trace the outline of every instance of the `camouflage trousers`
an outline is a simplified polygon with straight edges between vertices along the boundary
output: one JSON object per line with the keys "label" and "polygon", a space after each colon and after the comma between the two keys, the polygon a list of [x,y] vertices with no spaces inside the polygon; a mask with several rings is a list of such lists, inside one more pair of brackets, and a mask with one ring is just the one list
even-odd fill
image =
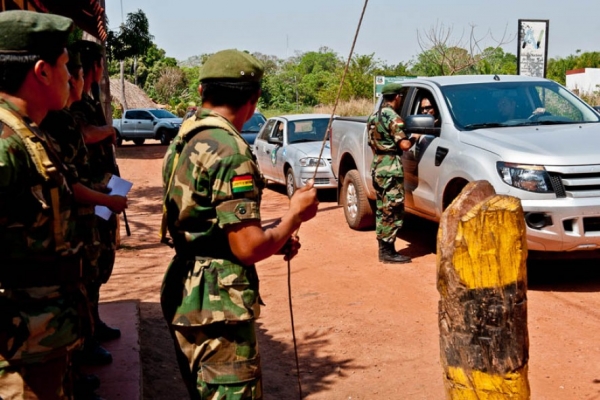
{"label": "camouflage trousers", "polygon": [[117,235],[117,216],[113,213],[107,221],[97,217],[97,226],[99,234],[100,244],[100,254],[97,262],[99,271],[99,279],[102,284],[106,283],[109,279],[113,270],[115,259]]}
{"label": "camouflage trousers", "polygon": [[64,355],[44,362],[11,366],[0,368],[0,399],[7,400],[27,399],[30,400],[59,400],[71,399],[71,392],[72,383],[69,365],[70,355]]}
{"label": "camouflage trousers", "polygon": [[393,243],[399,230],[403,226],[404,210],[404,180],[403,176],[384,176],[373,174],[373,185],[377,195],[376,202],[376,233],[377,239]]}
{"label": "camouflage trousers", "polygon": [[170,330],[175,342],[176,353],[181,373],[191,399],[204,400],[222,400],[262,399],[262,388],[260,359],[255,330],[255,322],[251,321],[231,323],[221,322],[203,326],[190,326],[170,325]]}

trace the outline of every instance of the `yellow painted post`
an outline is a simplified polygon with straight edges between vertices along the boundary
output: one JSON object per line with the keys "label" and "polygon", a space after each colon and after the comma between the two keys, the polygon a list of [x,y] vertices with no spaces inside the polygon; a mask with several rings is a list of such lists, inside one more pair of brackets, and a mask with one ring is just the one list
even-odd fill
{"label": "yellow painted post", "polygon": [[469,183],[443,215],[438,232],[437,268],[438,272],[440,347],[447,399],[462,400],[529,399],[528,362],[527,297],[526,260],[527,254],[523,213],[519,198],[508,196],[496,195],[492,186],[486,180]]}

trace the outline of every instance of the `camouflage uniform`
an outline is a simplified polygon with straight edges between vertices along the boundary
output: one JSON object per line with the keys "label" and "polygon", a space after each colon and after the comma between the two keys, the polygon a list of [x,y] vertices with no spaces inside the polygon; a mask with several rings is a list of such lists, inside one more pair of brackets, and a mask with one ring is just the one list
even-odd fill
{"label": "camouflage uniform", "polygon": [[[28,398],[35,398],[41,392],[31,393],[32,382],[37,381],[44,389],[44,398],[60,398],[64,396],[62,385],[57,386],[66,376],[70,351],[81,344],[82,315],[80,305],[86,303],[81,281],[81,259],[79,253],[82,244],[74,240],[75,221],[72,215],[74,200],[70,186],[72,179],[48,144],[45,136],[35,124],[26,117],[17,117],[33,135],[33,139],[26,139],[6,125],[12,124],[5,115],[0,116],[0,155],[0,399],[21,392]],[[19,115],[15,106],[0,98],[0,108]],[[34,159],[41,154],[49,158],[44,169]],[[31,150],[31,141],[37,143],[42,150]]]}
{"label": "camouflage uniform", "polygon": [[[242,266],[232,253],[224,228],[250,220],[260,220],[260,200],[265,181],[258,169],[255,158],[246,142],[228,120],[207,109],[200,109],[197,114],[184,122],[178,135],[170,145],[164,159],[163,176],[165,191],[166,222],[177,252],[165,275],[161,292],[161,305],[175,343],[181,371],[192,398],[211,399],[262,399],[260,362],[255,331],[255,320],[259,315],[258,277],[254,266]],[[193,126],[203,119],[207,124],[226,125],[227,129],[212,127],[198,129]]]}
{"label": "camouflage uniform", "polygon": [[[56,111],[50,111],[43,121],[40,127],[47,134],[49,141],[75,180],[85,186],[91,187],[88,151],[77,123],[68,109]],[[83,242],[85,246],[84,269],[87,282],[98,279],[98,260],[100,253],[99,233],[96,225],[95,206],[78,202],[76,206],[77,214],[76,234],[78,239]]]}
{"label": "camouflage uniform", "polygon": [[[90,176],[90,188],[99,191],[104,191],[106,186],[112,175],[116,175],[117,173],[112,144],[105,140],[100,142],[87,145]],[[106,283],[112,273],[115,260],[116,247],[117,223],[117,216],[112,214],[108,221],[96,216],[96,221],[100,235],[101,251],[98,262],[100,283]],[[84,93],[81,100],[72,104],[70,110],[75,119],[81,126],[85,125],[102,126],[106,125],[106,119],[103,113],[100,102],[92,98],[88,94]]]}
{"label": "camouflage uniform", "polygon": [[407,137],[403,132],[404,122],[391,106],[384,106],[379,112],[369,116],[368,125],[373,127],[369,130],[369,144],[374,152],[372,168],[373,185],[377,195],[376,206],[376,231],[377,239],[393,243],[399,230],[402,226],[404,214],[404,178],[401,160],[401,151],[399,147],[399,142]]}

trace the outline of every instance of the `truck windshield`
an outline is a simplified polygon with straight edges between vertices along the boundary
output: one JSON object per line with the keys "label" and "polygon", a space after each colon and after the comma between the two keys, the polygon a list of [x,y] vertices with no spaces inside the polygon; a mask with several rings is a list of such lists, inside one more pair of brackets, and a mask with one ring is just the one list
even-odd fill
{"label": "truck windshield", "polygon": [[161,119],[166,118],[178,118],[177,116],[165,110],[159,109],[155,110],[147,110],[157,118]]}
{"label": "truck windshield", "polygon": [[470,130],[489,127],[520,126],[527,125],[585,123],[600,122],[599,116],[586,104],[566,89],[552,81],[532,81],[530,82],[496,82],[473,84],[461,84],[445,86],[442,89],[455,123],[459,129]]}

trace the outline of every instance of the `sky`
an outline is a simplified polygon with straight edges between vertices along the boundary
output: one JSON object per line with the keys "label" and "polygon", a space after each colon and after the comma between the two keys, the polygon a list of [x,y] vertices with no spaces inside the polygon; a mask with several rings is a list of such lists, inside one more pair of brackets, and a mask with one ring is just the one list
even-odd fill
{"label": "sky", "polygon": [[[150,31],[158,47],[166,51],[167,56],[182,61],[192,56],[213,53],[223,49],[233,48],[285,58],[326,47],[332,50],[344,59],[348,58],[365,4],[365,0],[170,0],[104,0],[110,29],[118,30],[119,25],[126,20],[127,14],[142,9],[149,20]],[[496,46],[499,41],[504,41],[503,50],[517,55],[517,32],[519,19],[549,20],[548,39],[548,58],[573,56],[578,51],[600,51],[600,2],[576,0],[566,1],[512,0],[494,1],[438,0],[403,2],[396,0],[368,0],[354,49],[354,54],[371,55],[389,65],[409,62],[422,52],[417,39],[438,28],[449,34],[448,44],[468,48],[471,27],[475,26],[474,34],[482,47]]]}

